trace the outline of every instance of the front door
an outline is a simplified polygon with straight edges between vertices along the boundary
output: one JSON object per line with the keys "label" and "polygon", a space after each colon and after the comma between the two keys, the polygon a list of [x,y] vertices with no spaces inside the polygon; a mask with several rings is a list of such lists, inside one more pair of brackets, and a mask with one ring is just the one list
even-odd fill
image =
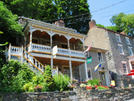
{"label": "front door", "polygon": [[100,80],[102,84],[102,85],[106,86],[106,79],[105,72],[103,71],[99,71],[99,74]]}
{"label": "front door", "polygon": [[64,65],[63,69],[62,73],[63,71],[63,74],[67,74],[69,77],[70,75],[69,67],[65,67]]}

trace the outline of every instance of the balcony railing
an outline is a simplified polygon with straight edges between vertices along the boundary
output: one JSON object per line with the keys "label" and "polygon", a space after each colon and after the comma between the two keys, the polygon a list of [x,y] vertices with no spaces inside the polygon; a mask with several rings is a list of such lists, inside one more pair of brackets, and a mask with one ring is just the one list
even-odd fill
{"label": "balcony railing", "polygon": [[[70,50],[68,49],[58,48],[58,50],[57,54],[60,55],[69,56],[73,57],[77,57],[84,58],[85,56],[84,52],[80,51]],[[29,51],[42,53],[47,53],[51,54],[51,47],[49,46],[37,44],[32,43],[32,47],[30,46],[29,45],[28,51],[31,52]],[[31,47],[31,48],[30,49],[30,47]]]}

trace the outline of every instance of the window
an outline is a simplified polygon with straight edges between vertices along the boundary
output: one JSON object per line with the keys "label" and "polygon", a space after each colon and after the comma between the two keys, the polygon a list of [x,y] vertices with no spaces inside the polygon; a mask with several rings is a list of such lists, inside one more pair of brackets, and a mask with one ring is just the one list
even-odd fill
{"label": "window", "polygon": [[121,42],[120,36],[116,34],[116,38],[117,42]]}
{"label": "window", "polygon": [[121,64],[123,65],[123,73],[127,73],[127,70],[126,63]]}
{"label": "window", "polygon": [[68,48],[67,44],[61,44],[62,49],[63,48],[67,48],[66,49]]}
{"label": "window", "polygon": [[132,48],[133,47],[128,47],[129,55],[132,56],[133,55]]}
{"label": "window", "polygon": [[101,62],[102,62],[102,56],[101,52],[98,52],[98,61]]}
{"label": "window", "polygon": [[38,39],[32,39],[32,43],[37,43],[38,44],[39,43]]}
{"label": "window", "polygon": [[86,71],[88,71],[88,78],[92,78],[91,77],[90,69]]}
{"label": "window", "polygon": [[130,45],[130,42],[128,37],[126,37],[126,41],[127,45]]}
{"label": "window", "polygon": [[123,50],[122,45],[118,45],[119,50],[120,54],[124,54]]}

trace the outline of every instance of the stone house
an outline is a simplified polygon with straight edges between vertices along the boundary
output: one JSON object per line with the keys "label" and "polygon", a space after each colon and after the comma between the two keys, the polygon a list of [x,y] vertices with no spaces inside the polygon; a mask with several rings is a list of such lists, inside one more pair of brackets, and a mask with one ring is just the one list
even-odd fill
{"label": "stone house", "polygon": [[93,43],[92,47],[101,49],[106,50],[107,50],[106,55],[106,59],[108,67],[109,74],[113,74],[112,77],[110,76],[112,79],[113,80],[115,80],[116,84],[116,86],[122,86],[123,84],[123,75],[125,75],[130,72],[131,68],[132,70],[133,64],[134,58],[133,60],[134,45],[134,41],[132,37],[128,36],[123,32],[119,33],[105,28],[99,27],[97,27],[95,21],[93,20],[89,22],[90,30],[89,28],[88,34],[87,32],[88,37],[86,37],[85,42],[84,42],[86,46],[92,43],[93,41]]}

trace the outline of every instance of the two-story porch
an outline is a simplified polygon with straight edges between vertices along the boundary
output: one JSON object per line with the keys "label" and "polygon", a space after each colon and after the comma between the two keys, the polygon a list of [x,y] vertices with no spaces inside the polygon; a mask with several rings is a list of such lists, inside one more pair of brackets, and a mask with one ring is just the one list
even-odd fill
{"label": "two-story porch", "polygon": [[[83,44],[84,43],[84,39],[86,36],[87,35],[80,34],[75,32],[75,30],[63,27],[58,26],[53,24],[50,24],[34,20],[26,18],[22,18],[22,21],[28,23],[25,25],[24,32],[25,35],[24,42],[20,43],[23,44],[25,46],[24,49],[33,56],[33,59],[35,58],[43,65],[50,65],[51,67],[52,68],[58,70],[55,72],[59,72],[59,71],[65,74],[68,74],[71,78],[75,78],[79,79],[80,77],[79,70],[79,66],[82,64],[84,64],[86,78],[88,77],[87,74],[87,65],[84,52],[85,48]],[[56,46],[57,44],[57,53],[55,58],[52,54],[53,45],[54,46]],[[11,54],[12,56],[15,52],[12,51],[16,51],[15,49],[11,48]],[[35,61],[34,63],[35,60],[32,60],[34,65]],[[21,52],[20,55],[21,57]],[[29,59],[30,61],[30,58]]]}

